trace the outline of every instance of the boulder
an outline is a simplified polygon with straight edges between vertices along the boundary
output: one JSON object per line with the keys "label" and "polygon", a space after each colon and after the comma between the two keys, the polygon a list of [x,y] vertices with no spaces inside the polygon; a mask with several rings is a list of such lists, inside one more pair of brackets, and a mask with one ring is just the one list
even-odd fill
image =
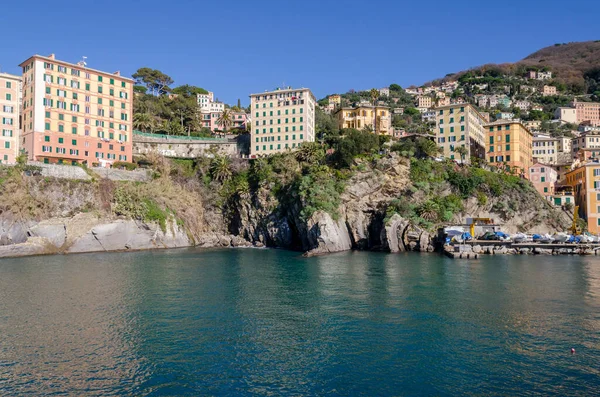
{"label": "boulder", "polygon": [[332,219],[331,215],[323,211],[317,211],[307,223],[307,242],[310,253],[314,255],[318,254],[338,252],[350,250],[352,246],[351,240],[346,225],[341,219],[336,221]]}

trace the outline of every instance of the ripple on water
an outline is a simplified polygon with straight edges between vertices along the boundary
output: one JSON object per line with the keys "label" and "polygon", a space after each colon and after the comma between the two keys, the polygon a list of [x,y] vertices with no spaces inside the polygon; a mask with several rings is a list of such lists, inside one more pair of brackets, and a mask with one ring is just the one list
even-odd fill
{"label": "ripple on water", "polygon": [[600,267],[594,258],[568,257],[535,258],[529,257],[486,258],[475,262],[452,261],[433,255],[390,255],[370,253],[348,253],[307,259],[290,252],[263,250],[176,250],[164,252],[86,255],[2,260],[0,270],[0,395],[113,395],[425,395],[594,395],[600,388]]}

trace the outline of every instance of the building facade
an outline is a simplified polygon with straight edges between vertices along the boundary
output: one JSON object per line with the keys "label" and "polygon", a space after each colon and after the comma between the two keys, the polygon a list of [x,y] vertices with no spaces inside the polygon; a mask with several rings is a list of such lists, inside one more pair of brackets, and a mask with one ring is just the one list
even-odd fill
{"label": "building facade", "polygon": [[557,91],[556,87],[548,85],[544,85],[541,90],[542,96],[552,96],[557,95]]}
{"label": "building facade", "polygon": [[577,122],[577,118],[576,109],[572,108],[564,107],[558,107],[555,111],[554,117],[562,122],[576,124]]}
{"label": "building facade", "polygon": [[470,153],[465,159],[465,163],[470,163],[470,157],[474,157],[485,159],[486,136],[485,129],[485,119],[472,105],[463,103],[464,104],[454,104],[434,109],[437,113],[436,128],[436,138],[438,146],[443,147],[443,156],[447,158],[460,160],[461,156],[455,153],[455,149],[460,146],[466,147]]}
{"label": "building facade", "polygon": [[66,163],[71,164],[82,163],[108,166],[116,161],[132,162],[132,101],[134,80],[121,76],[119,72],[109,73],[88,68],[83,62],[75,64],[57,60],[53,54],[48,57],[34,55],[21,64],[23,71],[23,130],[21,143],[30,160],[42,161],[46,163]]}
{"label": "building facade", "polygon": [[540,194],[546,198],[555,194],[555,185],[558,179],[558,174],[556,170],[544,164],[536,163],[532,166],[531,166],[529,171],[530,179],[535,188]]}
{"label": "building facade", "polygon": [[576,119],[577,123],[587,123],[592,126],[600,126],[600,103],[594,102],[582,102],[575,100],[572,106],[576,111]]}
{"label": "building facade", "polygon": [[533,161],[543,164],[548,165],[552,165],[557,164],[558,160],[559,146],[559,139],[544,135],[537,135],[533,137]]}
{"label": "building facade", "polygon": [[352,128],[360,130],[366,127],[370,127],[374,133],[386,135],[391,134],[391,115],[389,107],[385,106],[374,106],[369,103],[361,103],[351,107],[343,107],[336,112],[337,121],[340,129],[345,128]]}
{"label": "building facade", "polygon": [[21,86],[21,77],[12,75],[5,73],[0,73],[0,119],[2,123],[1,127],[0,148],[0,164],[14,164],[19,153],[20,132],[20,117],[21,97],[22,93]]}
{"label": "building facade", "polygon": [[294,89],[288,86],[287,88],[250,95],[251,103],[251,115],[253,122],[251,130],[251,145],[250,156],[254,158],[297,148],[303,143],[315,141],[315,112],[316,100],[309,88]]}
{"label": "building facade", "polygon": [[420,109],[428,109],[432,107],[432,98],[428,96],[418,96],[416,100],[416,107]]}
{"label": "building facade", "polygon": [[589,232],[596,234],[600,233],[600,163],[593,161],[585,163],[579,167],[567,173],[566,178],[566,184],[572,187],[575,198],[575,204],[579,206],[579,216],[586,220]]}
{"label": "building facade", "polygon": [[573,138],[571,142],[572,153],[573,157],[576,157],[580,150],[585,149],[596,149],[600,148],[600,135],[588,133],[582,135],[578,137]]}
{"label": "building facade", "polygon": [[488,129],[488,159],[490,164],[499,167],[510,167],[511,170],[516,170],[520,174],[528,178],[530,169],[533,164],[533,158],[532,154],[533,146],[533,134],[522,124],[518,121],[497,121],[486,126]]}

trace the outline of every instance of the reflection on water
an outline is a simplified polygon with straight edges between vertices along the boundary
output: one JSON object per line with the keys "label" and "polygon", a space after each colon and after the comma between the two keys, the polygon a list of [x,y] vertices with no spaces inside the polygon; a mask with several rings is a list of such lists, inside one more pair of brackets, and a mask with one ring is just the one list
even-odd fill
{"label": "reflection on water", "polygon": [[200,251],[178,250],[161,252],[44,257],[4,260],[0,265],[0,395],[257,395],[356,395],[532,395],[592,395],[600,388],[600,336],[600,259],[584,257],[491,257],[476,261],[453,261],[434,255],[391,255],[371,253],[349,253],[306,259],[290,252],[259,250]]}

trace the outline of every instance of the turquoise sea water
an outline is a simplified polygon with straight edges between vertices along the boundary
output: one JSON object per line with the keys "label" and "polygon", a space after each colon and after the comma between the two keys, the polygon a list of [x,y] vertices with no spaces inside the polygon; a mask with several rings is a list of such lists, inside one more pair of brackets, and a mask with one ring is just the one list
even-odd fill
{"label": "turquoise sea water", "polygon": [[84,396],[309,395],[327,396],[432,395],[590,396],[600,394],[600,259],[593,257],[568,257],[496,256],[474,261],[451,260],[436,255],[348,253],[306,259],[295,253],[273,250],[240,249],[236,250],[184,250],[23,258],[0,261],[0,396],[53,395]]}

